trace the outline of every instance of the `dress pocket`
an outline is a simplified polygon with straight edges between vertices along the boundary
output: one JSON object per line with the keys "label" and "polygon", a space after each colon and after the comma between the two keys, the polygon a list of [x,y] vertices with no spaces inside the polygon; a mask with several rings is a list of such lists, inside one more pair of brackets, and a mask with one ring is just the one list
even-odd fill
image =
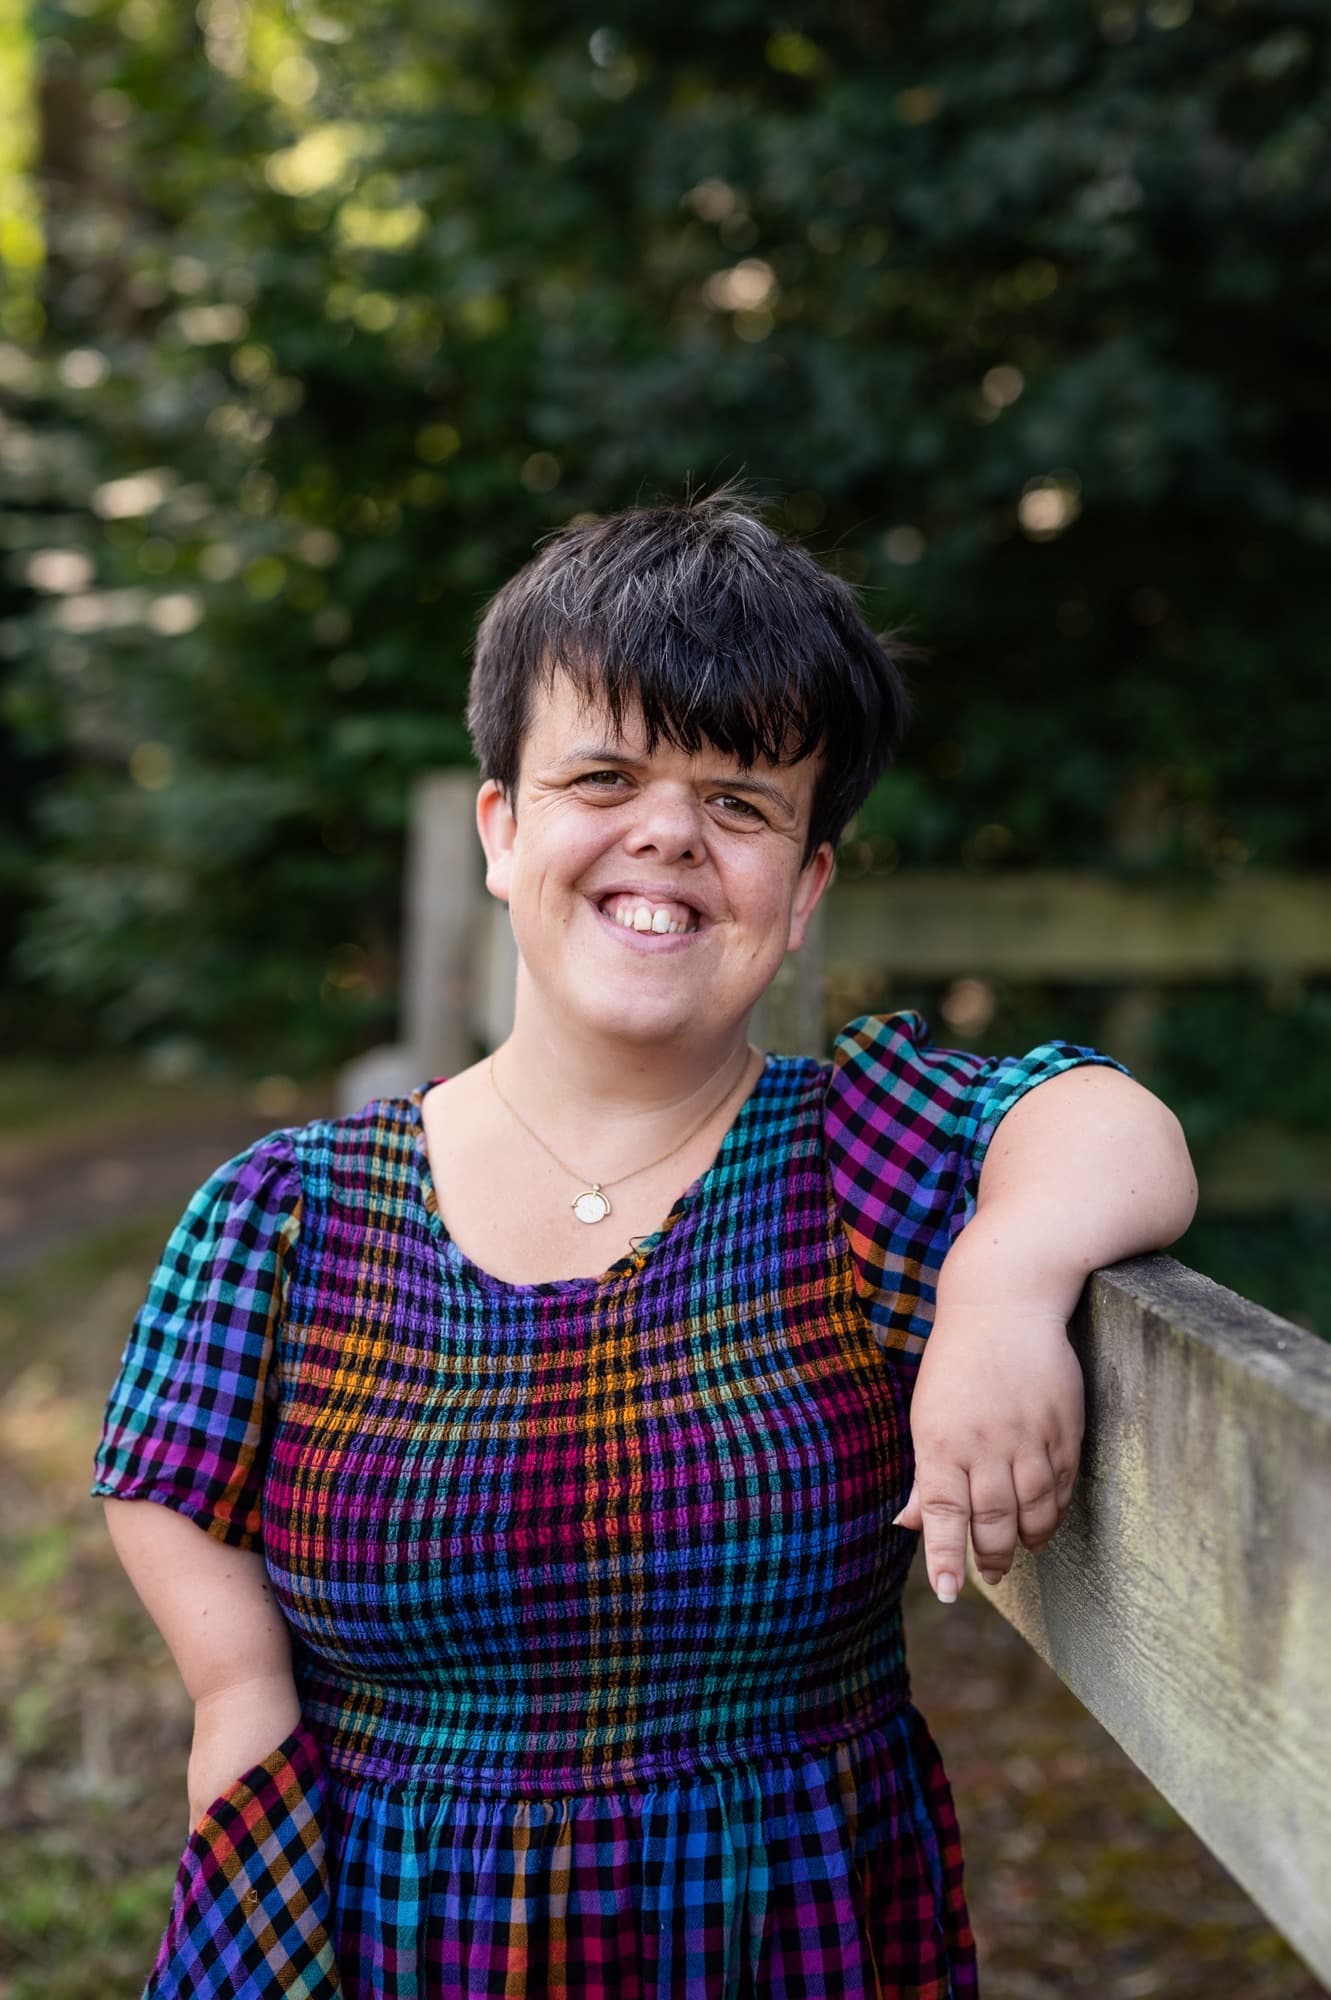
{"label": "dress pocket", "polygon": [[142,2000],[274,2000],[275,1995],[293,1993],[305,2000],[341,2000],[341,1986],[332,1945],[331,1891],[325,1840],[326,1786],[318,1742],[302,1719],[274,1750],[234,1781],[209,1808],[191,1834],[177,1872],[168,1924]]}

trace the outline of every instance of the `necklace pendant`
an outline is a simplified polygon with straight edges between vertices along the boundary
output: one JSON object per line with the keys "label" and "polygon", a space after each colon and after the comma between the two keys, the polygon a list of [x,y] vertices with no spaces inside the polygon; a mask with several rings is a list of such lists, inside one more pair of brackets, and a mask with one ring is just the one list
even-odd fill
{"label": "necklace pendant", "polygon": [[602,1191],[600,1184],[594,1184],[589,1188],[579,1193],[571,1202],[571,1206],[579,1221],[588,1225],[599,1223],[611,1214],[611,1205],[608,1198]]}

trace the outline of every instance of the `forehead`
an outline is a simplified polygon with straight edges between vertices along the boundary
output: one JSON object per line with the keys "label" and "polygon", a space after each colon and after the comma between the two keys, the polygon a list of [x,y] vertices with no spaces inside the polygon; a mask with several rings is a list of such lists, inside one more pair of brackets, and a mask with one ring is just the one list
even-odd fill
{"label": "forehead", "polygon": [[654,766],[692,765],[710,774],[751,772],[777,778],[795,798],[812,789],[820,760],[816,757],[776,765],[760,759],[749,766],[706,739],[693,752],[661,737],[651,749],[640,704],[631,699],[617,727],[608,703],[598,692],[585,690],[561,671],[548,681],[540,680],[532,688],[522,756],[524,766],[600,754]]}
{"label": "forehead", "polygon": [[575,742],[596,742],[608,748],[612,743],[628,752],[646,749],[646,732],[639,704],[632,703],[623,717],[622,727],[617,730],[608,703],[594,690],[584,690],[562,671],[536,681],[531,691],[523,748],[541,755],[567,751]]}

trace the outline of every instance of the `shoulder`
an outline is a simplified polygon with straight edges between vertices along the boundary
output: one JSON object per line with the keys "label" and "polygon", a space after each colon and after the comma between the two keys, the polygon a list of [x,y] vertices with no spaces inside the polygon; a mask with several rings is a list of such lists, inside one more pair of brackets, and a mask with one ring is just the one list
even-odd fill
{"label": "shoulder", "polygon": [[374,1099],[353,1113],[325,1116],[265,1132],[218,1165],[194,1191],[181,1218],[181,1228],[198,1236],[208,1233],[280,1234],[294,1241],[303,1213],[312,1205],[362,1197],[410,1157],[416,1108],[410,1097]]}
{"label": "shoulder", "polygon": [[962,1111],[977,1080],[990,1060],[974,1053],[935,1047],[925,1017],[912,1009],[890,1013],[861,1015],[838,1033],[827,1075],[827,1104],[832,1121],[881,1123],[883,1119],[916,1125],[921,1131],[949,1126]]}
{"label": "shoulder", "polygon": [[272,1201],[299,1197],[301,1190],[297,1136],[302,1127],[285,1127],[272,1130],[258,1137],[218,1166],[203,1184],[195,1198],[196,1203],[207,1195],[224,1196],[232,1200]]}
{"label": "shoulder", "polygon": [[321,1117],[269,1133],[251,1149],[273,1174],[306,1203],[362,1199],[380,1184],[398,1182],[409,1172],[421,1119],[422,1088],[407,1095],[376,1097],[354,1111]]}
{"label": "shoulder", "polygon": [[885,1150],[908,1153],[919,1161],[954,1153],[963,1155],[976,1172],[995,1129],[1007,1112],[1037,1086],[1068,1072],[1093,1066],[1128,1076],[1123,1064],[1099,1049],[1063,1040],[1048,1040],[1019,1055],[986,1055],[934,1046],[925,1018],[911,1009],[895,1013],[860,1016],[839,1033],[827,1075],[826,1138],[833,1161],[861,1160]]}

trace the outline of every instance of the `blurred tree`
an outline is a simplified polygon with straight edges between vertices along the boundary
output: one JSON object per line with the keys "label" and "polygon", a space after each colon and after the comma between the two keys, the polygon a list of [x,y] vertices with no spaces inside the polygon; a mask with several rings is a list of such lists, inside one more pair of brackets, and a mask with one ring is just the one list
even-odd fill
{"label": "blurred tree", "polygon": [[[27,979],[95,1004],[103,1032],[135,1040],[183,1031],[249,1059],[311,1067],[381,1035],[392,1019],[404,788],[414,770],[467,755],[459,715],[470,631],[483,599],[557,522],[745,469],[784,521],[862,587],[872,616],[928,642],[910,750],[862,817],[860,864],[1081,864],[1215,876],[1247,867],[1331,864],[1324,646],[1331,511],[1326,451],[1331,93],[1326,11],[1297,0],[952,0],[931,9],[612,6],[288,0],[42,0],[36,10],[48,131],[45,377],[12,419],[8,453],[39,437],[56,470],[9,535],[41,602],[8,622],[10,724],[73,760],[41,810],[48,850],[19,962]],[[1206,1086],[1222,1094],[1234,1047],[1219,1039]]]}

